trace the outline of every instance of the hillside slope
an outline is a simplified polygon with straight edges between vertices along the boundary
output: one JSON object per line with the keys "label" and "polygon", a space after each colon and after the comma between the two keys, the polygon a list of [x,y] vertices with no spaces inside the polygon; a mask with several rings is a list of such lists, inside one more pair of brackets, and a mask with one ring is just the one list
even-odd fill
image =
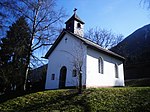
{"label": "hillside slope", "polygon": [[112,51],[117,53],[125,57],[126,58],[125,73],[125,79],[133,79],[146,78],[150,78],[150,24],[145,26],[141,28],[140,28],[127,37],[121,42],[116,46],[111,49]]}
{"label": "hillside slope", "polygon": [[150,78],[141,78],[143,79],[138,79],[126,80],[125,82],[125,86],[130,87],[150,87]]}
{"label": "hillside slope", "polygon": [[121,42],[118,45],[111,49],[111,50],[124,56],[125,57],[136,57],[141,55],[145,52],[149,52],[150,50],[150,24],[145,26],[141,28],[140,28],[127,37]]}
{"label": "hillside slope", "polygon": [[15,98],[11,100],[9,100],[0,104],[0,111],[3,112],[10,112],[8,111],[15,112],[42,112],[59,111],[80,112],[78,111],[85,112],[97,112],[95,111],[103,112],[101,111],[110,112],[149,112],[150,110],[149,105],[150,107],[150,87],[144,87],[146,88],[139,87],[137,88],[112,88],[92,89],[87,89],[83,91],[83,94],[78,95],[76,91],[74,90],[53,90],[41,92],[34,93],[20,97]]}

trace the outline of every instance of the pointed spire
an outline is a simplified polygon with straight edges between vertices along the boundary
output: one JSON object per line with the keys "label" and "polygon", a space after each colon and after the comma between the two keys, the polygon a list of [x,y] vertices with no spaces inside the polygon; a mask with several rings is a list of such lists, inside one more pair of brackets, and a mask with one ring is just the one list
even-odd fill
{"label": "pointed spire", "polygon": [[75,7],[73,11],[75,13],[70,17],[72,18],[70,18],[65,22],[66,26],[66,30],[67,30],[73,33],[82,37],[84,36],[84,31],[83,33],[84,29],[83,30],[84,26],[84,22],[78,17],[76,13],[77,9]]}
{"label": "pointed spire", "polygon": [[76,20],[82,23],[83,24],[85,23],[80,19],[76,13],[77,9],[78,8],[74,8],[73,12],[74,10],[74,13],[71,18],[66,21],[65,23],[67,23],[67,22],[72,20]]}

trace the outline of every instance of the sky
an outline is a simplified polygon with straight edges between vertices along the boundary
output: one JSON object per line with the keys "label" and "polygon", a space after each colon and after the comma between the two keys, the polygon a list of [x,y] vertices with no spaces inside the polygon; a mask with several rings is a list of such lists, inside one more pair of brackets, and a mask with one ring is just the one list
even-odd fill
{"label": "sky", "polygon": [[[59,8],[63,7],[65,10],[68,17],[64,18],[64,26],[63,26],[65,29],[65,22],[74,14],[73,10],[75,9],[73,8],[77,8],[76,14],[85,22],[84,28],[85,32],[90,28],[101,27],[99,28],[104,28],[111,31],[116,34],[120,34],[124,35],[124,38],[131,34],[132,33],[139,28],[144,26],[145,25],[150,24],[150,10],[147,10],[146,6],[144,6],[141,4],[140,3],[141,0],[57,0],[57,8]],[[41,52],[38,54],[39,53],[35,54],[40,56],[38,57],[41,57],[41,53],[42,54],[46,55],[44,54],[48,51],[46,50],[42,50],[42,53]],[[47,63],[47,60],[44,62]]]}
{"label": "sky", "polygon": [[139,28],[150,23],[150,10],[147,10],[146,6],[145,6],[139,2],[142,0],[57,0],[57,7],[63,7],[65,10],[68,16],[64,22],[70,18],[73,14],[74,7],[75,8],[77,8],[77,15],[85,22],[84,29],[85,31],[89,29],[89,28],[93,28],[97,27],[104,28],[113,32],[117,34],[123,34],[125,38]]}

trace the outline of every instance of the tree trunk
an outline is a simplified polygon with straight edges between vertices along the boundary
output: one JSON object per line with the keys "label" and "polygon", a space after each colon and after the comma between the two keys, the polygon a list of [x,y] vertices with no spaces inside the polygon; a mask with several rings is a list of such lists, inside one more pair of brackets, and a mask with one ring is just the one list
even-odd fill
{"label": "tree trunk", "polygon": [[27,67],[25,75],[24,84],[24,91],[28,90],[27,89],[26,87],[27,85],[27,81],[29,69],[28,65]]}
{"label": "tree trunk", "polygon": [[78,93],[81,94],[82,94],[82,71],[80,66],[79,77],[79,86]]}
{"label": "tree trunk", "polygon": [[30,65],[30,57],[32,53],[32,47],[33,35],[30,41],[29,49],[28,50],[28,54],[27,61],[25,67],[25,73],[24,86],[24,91],[26,91],[27,87],[27,82],[28,76]]}

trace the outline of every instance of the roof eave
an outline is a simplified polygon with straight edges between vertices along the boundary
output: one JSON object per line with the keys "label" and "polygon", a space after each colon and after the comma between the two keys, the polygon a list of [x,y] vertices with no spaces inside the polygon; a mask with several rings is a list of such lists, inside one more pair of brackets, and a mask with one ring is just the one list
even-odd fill
{"label": "roof eave", "polygon": [[110,53],[104,50],[98,48],[94,46],[90,45],[87,43],[86,43],[88,46],[90,48],[98,51],[111,56],[123,61],[125,60],[125,58],[119,55],[114,53]]}
{"label": "roof eave", "polygon": [[56,40],[55,41],[53,45],[51,47],[46,54],[44,58],[48,59],[48,58],[53,51],[61,40],[63,36],[64,34],[65,36],[66,31],[65,33],[65,29],[63,29],[63,30]]}
{"label": "roof eave", "polygon": [[[74,19],[77,21],[81,23],[82,24],[86,24],[82,21],[77,19]],[[72,19],[70,19],[66,21],[65,24],[66,24]]]}
{"label": "roof eave", "polygon": [[83,24],[85,24],[75,13],[71,18],[66,21],[65,24],[70,21],[73,20],[75,20]]}
{"label": "roof eave", "polygon": [[[93,45],[92,45],[84,40],[83,41],[83,37],[80,37],[70,32],[65,29],[63,29],[63,30],[54,43],[47,53],[46,52],[45,58],[48,59],[48,58],[58,44],[61,40],[64,34],[65,35],[67,33],[68,33],[76,37],[82,41],[85,42],[83,43],[89,46],[87,47],[89,47],[96,50],[100,52],[102,52],[108,55],[112,55],[111,56],[121,60],[124,61],[125,61],[125,58],[111,51],[103,49],[104,48],[99,48],[99,46]],[[95,44],[94,42],[93,44]]]}
{"label": "roof eave", "polygon": [[[95,49],[96,50],[100,52],[102,52],[108,55],[111,55],[111,56],[120,59],[120,60],[125,60],[125,58],[109,50],[107,50],[103,48],[98,45],[96,46],[96,45],[92,45],[89,42],[92,42],[92,44],[96,44],[93,42],[85,38],[81,37],[80,36],[76,35],[68,31],[67,31],[69,34],[76,36],[77,38],[84,42],[84,44],[88,45],[91,48]],[[83,40],[86,39],[87,41]],[[89,42],[86,42],[89,41]]]}

